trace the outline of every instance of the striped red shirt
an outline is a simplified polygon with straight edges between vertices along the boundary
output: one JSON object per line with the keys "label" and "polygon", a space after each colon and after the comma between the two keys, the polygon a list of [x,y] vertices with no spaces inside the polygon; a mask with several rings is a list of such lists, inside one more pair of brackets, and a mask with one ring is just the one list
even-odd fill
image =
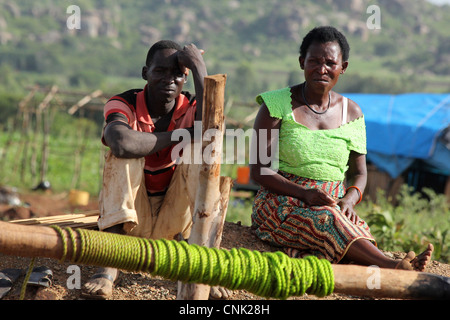
{"label": "striped red shirt", "polygon": [[[152,132],[156,129],[148,111],[145,98],[147,86],[143,89],[133,89],[112,97],[104,106],[104,114],[105,120],[111,113],[119,113],[125,115],[128,120],[128,125],[134,130],[142,132]],[[171,146],[151,155],[145,157],[145,165],[144,169],[147,192],[149,196],[156,195],[163,195],[166,191],[171,179],[176,166],[175,159],[171,159],[171,153],[174,146]],[[194,98],[191,98],[189,93],[183,92],[176,100],[175,108],[167,131],[172,131],[179,128],[188,128],[194,126],[196,107],[196,102]],[[103,144],[106,144],[102,137]]]}

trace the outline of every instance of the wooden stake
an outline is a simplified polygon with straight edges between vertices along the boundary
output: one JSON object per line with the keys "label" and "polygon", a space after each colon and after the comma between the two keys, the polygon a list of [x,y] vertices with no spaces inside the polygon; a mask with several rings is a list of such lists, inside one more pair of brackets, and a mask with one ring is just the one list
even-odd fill
{"label": "wooden stake", "polygon": [[[202,121],[203,125],[202,142],[202,163],[199,167],[199,177],[193,219],[193,225],[189,239],[189,243],[208,247],[219,246],[221,241],[223,225],[225,219],[231,185],[231,179],[225,178],[221,180],[220,173],[220,164],[222,152],[224,121],[224,96],[226,80],[226,75],[205,76],[205,86],[203,100],[203,114]],[[209,297],[210,287],[202,284],[186,284],[178,282],[178,286],[177,299],[184,300],[207,300]]]}
{"label": "wooden stake", "polygon": [[[335,288],[334,292],[349,295],[401,299],[443,299],[450,300],[450,278],[428,273],[390,269],[382,269],[352,265],[332,265],[335,281]],[[60,260],[63,254],[63,246],[62,241],[58,233],[50,227],[32,226],[0,222],[0,253],[17,256],[28,257],[42,257]],[[72,246],[68,246],[67,258],[72,256]],[[80,240],[77,234],[75,240],[80,250]]]}
{"label": "wooden stake", "polygon": [[[46,176],[47,168],[47,164],[49,153],[50,126],[49,113],[48,108],[51,102],[59,90],[58,86],[53,85],[48,93],[40,104],[36,108],[36,134],[35,132],[33,147],[35,147],[37,137],[39,137],[41,129],[43,130],[42,155],[40,173],[40,182],[44,181]],[[42,116],[42,114],[44,115],[43,120],[43,128],[41,128]],[[34,156],[36,156],[36,152],[34,152]]]}
{"label": "wooden stake", "polygon": [[193,218],[194,221],[189,242],[211,247],[215,241],[209,233],[211,220],[214,220],[214,215],[218,214],[217,208],[220,201],[220,164],[222,152],[224,120],[223,116],[224,98],[224,94],[226,79],[226,75],[217,75],[213,76],[205,77],[204,101],[203,108],[202,163],[199,169],[199,179]]}

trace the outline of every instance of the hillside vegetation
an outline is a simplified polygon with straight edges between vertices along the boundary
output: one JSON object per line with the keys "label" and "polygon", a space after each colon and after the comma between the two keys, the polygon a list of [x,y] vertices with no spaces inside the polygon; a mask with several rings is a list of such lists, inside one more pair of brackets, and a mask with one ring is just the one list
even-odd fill
{"label": "hillside vegetation", "polygon": [[[450,89],[450,43],[447,23],[450,19],[450,6],[439,7],[422,0],[384,0],[376,1],[354,0],[318,0],[314,1],[300,0],[215,1],[207,0],[85,0],[73,1],[80,9],[81,29],[68,30],[66,23],[72,13],[66,11],[71,2],[56,0],[29,1],[25,0],[10,1],[2,0],[0,5],[0,84],[4,91],[21,93],[30,84],[50,85],[56,83],[63,87],[88,88],[98,87],[112,93],[134,85],[143,85],[139,80],[140,72],[148,47],[157,40],[165,38],[173,39],[183,44],[193,42],[206,51],[205,57],[210,73],[228,73],[227,95],[239,100],[251,101],[257,92],[302,80],[297,61],[299,43],[308,30],[317,25],[333,25],[345,33],[351,45],[350,68],[337,89],[348,92],[384,92],[395,93],[413,91],[445,92]],[[371,14],[366,11],[371,3],[380,7],[380,30],[370,30],[366,23]]]}

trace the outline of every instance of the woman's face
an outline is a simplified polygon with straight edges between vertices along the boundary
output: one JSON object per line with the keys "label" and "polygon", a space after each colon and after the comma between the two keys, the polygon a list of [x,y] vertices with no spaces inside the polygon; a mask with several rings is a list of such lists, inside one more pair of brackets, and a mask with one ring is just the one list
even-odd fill
{"label": "woman's face", "polygon": [[342,54],[338,42],[329,42],[323,43],[313,42],[309,47],[306,54],[306,57],[300,57],[299,59],[301,68],[304,72],[305,79],[307,82],[308,86],[319,89],[320,88],[331,90],[336,84],[340,75],[344,73],[348,65],[348,61],[342,61]]}

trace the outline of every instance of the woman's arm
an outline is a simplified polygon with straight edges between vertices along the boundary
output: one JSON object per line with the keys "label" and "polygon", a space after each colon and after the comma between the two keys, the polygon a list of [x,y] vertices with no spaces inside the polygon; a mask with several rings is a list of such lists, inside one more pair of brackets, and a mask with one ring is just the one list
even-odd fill
{"label": "woman's arm", "polygon": [[366,185],[367,181],[367,177],[366,156],[352,151],[349,158],[349,163],[348,178],[349,186],[355,186],[360,190],[361,195],[358,190],[354,188],[347,189],[345,196],[341,198],[338,204],[341,208],[341,210],[350,220],[356,224],[358,223],[359,219],[354,209],[355,206],[364,192]]}
{"label": "woman's arm", "polygon": [[[278,147],[278,134],[272,137],[272,130],[280,130],[281,120],[271,117],[268,109],[266,105],[262,104],[255,120],[254,127],[254,135],[252,139],[252,145],[251,150],[256,150],[256,154],[250,158],[256,163],[250,163],[250,174],[252,179],[259,184],[272,192],[300,199],[309,205],[335,205],[336,201],[328,194],[322,190],[318,189],[308,189],[300,186],[278,174],[270,168],[272,162],[265,164],[261,162],[261,155],[265,155],[272,159],[274,155],[270,153]],[[267,135],[261,133],[266,129]],[[265,139],[262,141],[259,139]]]}
{"label": "woman's arm", "polygon": [[[348,163],[349,169],[347,172],[347,180],[349,184],[347,186],[347,192],[344,197],[340,199],[338,203],[343,213],[354,223],[358,223],[359,219],[354,209],[355,206],[364,192],[367,181],[367,176],[366,157],[364,154],[360,154],[351,150]],[[364,115],[363,112],[357,103],[349,99],[348,110],[348,116],[350,122]],[[360,195],[357,189],[353,188],[348,189],[349,186],[355,186],[363,193]]]}

